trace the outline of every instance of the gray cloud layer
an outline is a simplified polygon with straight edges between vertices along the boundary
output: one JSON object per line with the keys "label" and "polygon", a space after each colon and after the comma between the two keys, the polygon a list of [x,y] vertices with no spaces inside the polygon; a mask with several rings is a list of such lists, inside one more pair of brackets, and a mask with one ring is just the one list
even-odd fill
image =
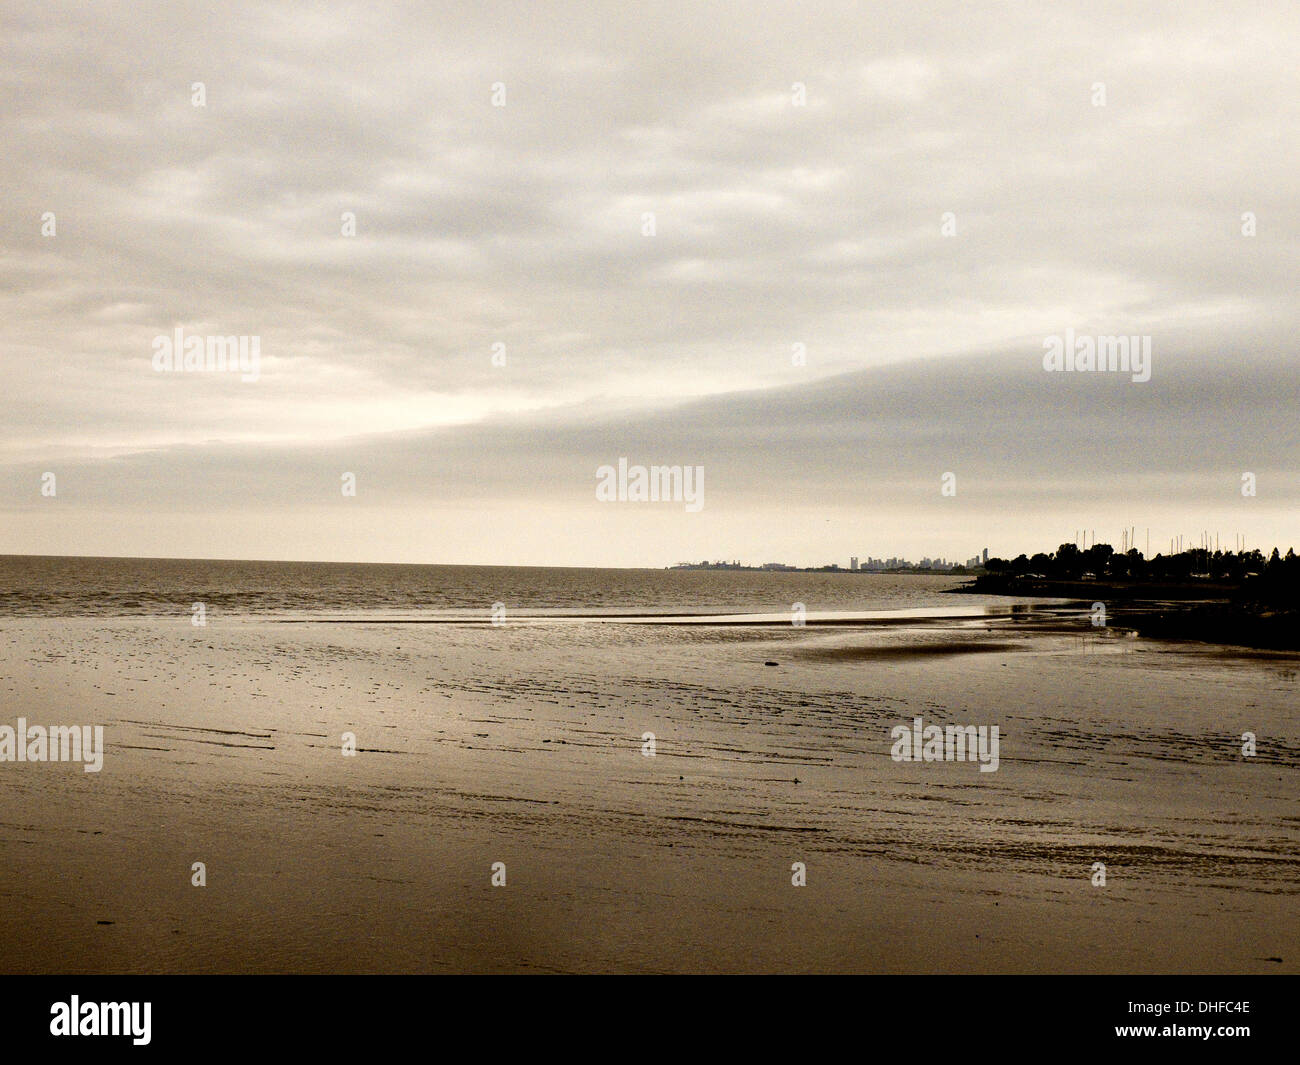
{"label": "gray cloud layer", "polygon": [[[587,522],[593,464],[624,454],[707,465],[709,505],[777,523],[786,507],[839,504],[893,511],[899,531],[950,520],[929,510],[936,470],[956,469],[972,500],[1033,511],[1046,531],[1083,506],[1119,514],[1137,494],[1169,512],[1206,506],[1224,480],[1255,469],[1278,505],[1295,499],[1297,202],[1298,14],[1293,5],[869,5],[274,5],[7,3],[0,67],[5,203],[0,231],[0,481],[9,529],[0,549],[35,550],[53,529],[32,475],[61,471],[60,506],[136,510],[93,548],[147,554],[146,516],[258,506],[283,520],[275,554],[315,556],[354,548],[328,538],[306,508],[355,469],[371,504],[560,509],[556,527]],[[1041,338],[1065,330],[1153,335],[1157,370],[1145,386],[1042,374]],[[260,381],[152,373],[150,340],[177,327],[262,337]],[[629,532],[625,560],[658,561],[661,531]],[[586,561],[580,542],[528,560]],[[1258,535],[1295,535],[1294,519],[1273,516]],[[462,557],[482,540],[475,532],[442,547]],[[933,542],[964,545],[970,517]],[[340,235],[341,213],[356,213],[357,236]],[[191,83],[202,81],[208,106],[191,106]],[[57,237],[41,236],[43,213],[57,215]],[[792,344],[807,345],[807,366],[791,366]],[[1258,236],[1241,235],[1246,211],[1258,216]],[[956,216],[956,236],[940,236],[943,212]],[[506,367],[490,364],[495,342],[506,344]],[[405,549],[375,542],[380,558]]]}

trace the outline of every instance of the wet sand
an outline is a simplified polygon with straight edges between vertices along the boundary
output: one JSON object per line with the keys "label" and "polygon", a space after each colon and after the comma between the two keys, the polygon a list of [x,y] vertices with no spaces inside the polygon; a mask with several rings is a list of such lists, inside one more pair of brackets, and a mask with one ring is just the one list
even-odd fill
{"label": "wet sand", "polygon": [[[87,775],[79,765],[0,763],[0,936],[6,972],[1300,972],[1300,724],[1295,713],[1300,656],[1241,654],[1099,633],[1048,618],[959,618],[825,626],[611,624],[597,621],[494,625],[296,624],[239,618],[194,628],[183,618],[3,619],[0,720],[105,725],[104,771]],[[999,725],[1001,765],[893,762],[890,730],[919,716],[928,724]],[[806,863],[807,887],[791,886],[791,863]],[[1244,731],[1258,735],[1258,755],[1240,756]],[[190,886],[195,861],[207,863],[207,887]],[[506,886],[491,886],[493,862],[506,863]],[[342,755],[343,733],[356,733],[358,755]],[[1106,863],[1106,887],[1090,883],[1095,861]],[[642,756],[643,733],[655,733],[657,755]]]}

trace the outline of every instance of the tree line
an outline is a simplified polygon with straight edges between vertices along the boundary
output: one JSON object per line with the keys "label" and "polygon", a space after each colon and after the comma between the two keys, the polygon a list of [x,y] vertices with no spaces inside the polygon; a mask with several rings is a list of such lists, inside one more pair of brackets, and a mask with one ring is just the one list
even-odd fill
{"label": "tree line", "polygon": [[1034,576],[1062,580],[1076,580],[1089,578],[1147,582],[1163,582],[1205,580],[1234,584],[1263,598],[1279,598],[1294,603],[1300,598],[1300,559],[1290,547],[1284,555],[1275,547],[1267,558],[1260,550],[1234,551],[1190,549],[1171,555],[1159,554],[1148,560],[1137,548],[1120,553],[1109,544],[1096,544],[1081,550],[1076,544],[1065,543],[1053,553],[1021,554],[1014,559],[990,558],[985,566],[986,573],[1014,577]]}

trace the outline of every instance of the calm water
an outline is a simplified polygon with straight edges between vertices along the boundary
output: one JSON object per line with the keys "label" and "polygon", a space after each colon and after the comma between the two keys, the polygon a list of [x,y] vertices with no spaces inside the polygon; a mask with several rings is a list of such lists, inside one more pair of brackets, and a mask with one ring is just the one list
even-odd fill
{"label": "calm water", "polygon": [[250,561],[111,559],[34,556],[0,556],[0,616],[90,616],[175,615],[202,601],[208,610],[238,615],[309,614],[462,614],[489,610],[500,601],[512,613],[668,614],[786,612],[798,601],[810,612],[967,608],[983,604],[985,597],[953,596],[948,591],[961,585],[964,578],[864,574],[457,566]]}

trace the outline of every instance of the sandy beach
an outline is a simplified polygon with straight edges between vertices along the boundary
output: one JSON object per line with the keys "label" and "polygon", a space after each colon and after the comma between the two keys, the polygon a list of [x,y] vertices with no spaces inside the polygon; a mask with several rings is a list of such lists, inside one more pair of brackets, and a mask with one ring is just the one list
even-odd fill
{"label": "sandy beach", "polygon": [[[331,623],[215,617],[202,629],[179,617],[1,618],[0,720],[104,725],[106,750],[99,774],[68,764],[0,764],[0,936],[8,972],[1159,972],[1300,973],[1297,908],[1300,885],[1300,724],[1295,715],[1300,655],[1242,653],[1093,633],[1084,623],[1005,614],[826,626],[620,624],[597,620],[456,624]],[[891,757],[891,728],[924,723],[1000,726],[1000,767],[985,774],[972,762],[896,762]],[[1258,754],[1242,757],[1242,733],[1256,734]],[[206,887],[192,886],[194,862],[206,865]],[[795,862],[806,866],[806,887],[791,884]],[[356,735],[357,755],[343,755],[344,733]],[[1093,886],[1095,862],[1106,865],[1106,886]],[[491,884],[496,862],[505,863],[505,886]]]}

